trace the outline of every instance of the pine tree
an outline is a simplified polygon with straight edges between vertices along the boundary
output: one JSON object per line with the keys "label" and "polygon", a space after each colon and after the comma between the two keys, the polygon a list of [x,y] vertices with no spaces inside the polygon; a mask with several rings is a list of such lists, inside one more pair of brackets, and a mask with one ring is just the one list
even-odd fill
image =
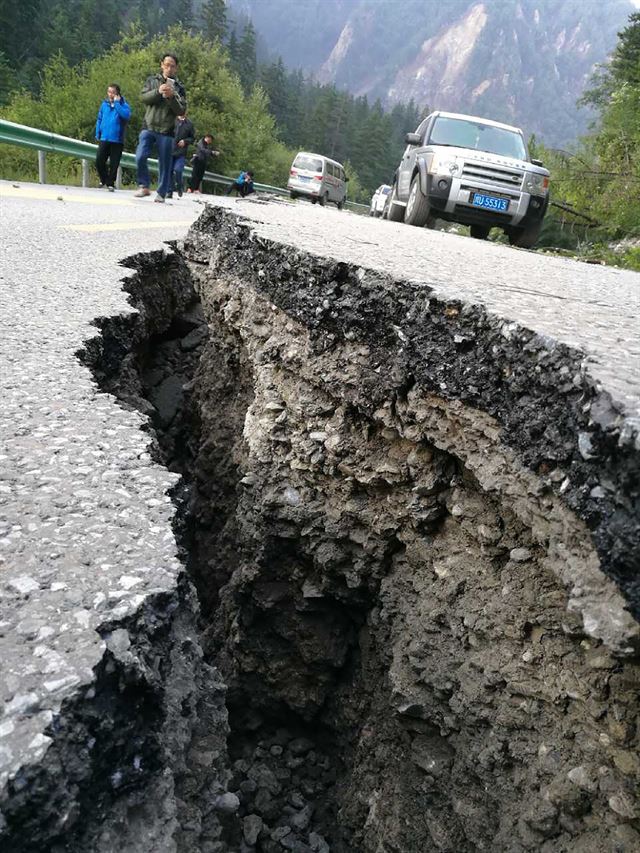
{"label": "pine tree", "polygon": [[595,73],[592,75],[590,88],[586,90],[578,101],[578,105],[591,105],[602,111],[608,106],[614,91],[624,83],[630,83],[634,85],[640,85],[640,12],[630,14],[628,26],[618,34],[619,40],[609,64],[597,66]]}
{"label": "pine tree", "polygon": [[235,30],[236,29],[232,30],[229,38],[228,49],[228,53],[231,64],[231,66],[235,69],[238,57],[238,42]]}
{"label": "pine tree", "polygon": [[289,107],[288,100],[288,89],[286,72],[281,57],[274,63],[261,67],[259,74],[259,81],[269,100],[269,109],[279,128],[285,129]]}
{"label": "pine tree", "polygon": [[4,55],[8,64],[19,70],[33,52],[39,53],[39,43],[42,36],[42,0],[25,0],[19,3],[13,3],[8,0],[3,0],[0,4],[0,50]]}
{"label": "pine tree", "polygon": [[181,25],[185,29],[189,29],[193,22],[193,9],[192,0],[174,0],[174,9],[171,23],[176,23]]}
{"label": "pine tree", "polygon": [[246,93],[250,92],[256,82],[257,76],[256,47],[256,34],[255,29],[249,20],[245,28],[237,49],[235,67],[242,84],[243,88]]}
{"label": "pine tree", "polygon": [[301,130],[305,119],[304,102],[305,79],[300,69],[288,75],[286,81],[287,109],[282,129],[282,139],[286,145],[295,148],[300,147],[301,141]]}
{"label": "pine tree", "polygon": [[630,15],[628,26],[618,34],[619,40],[614,52],[610,67],[610,73],[616,85],[627,83],[636,86],[640,86],[640,11]]}
{"label": "pine tree", "polygon": [[205,37],[212,41],[218,40],[221,42],[225,40],[227,29],[227,11],[225,0],[206,0],[202,7],[201,12],[202,31]]}
{"label": "pine tree", "polygon": [[336,93],[336,97],[332,109],[332,115],[333,119],[330,126],[328,143],[329,147],[329,155],[340,162],[348,158],[349,150],[349,115],[353,98],[345,93]]}

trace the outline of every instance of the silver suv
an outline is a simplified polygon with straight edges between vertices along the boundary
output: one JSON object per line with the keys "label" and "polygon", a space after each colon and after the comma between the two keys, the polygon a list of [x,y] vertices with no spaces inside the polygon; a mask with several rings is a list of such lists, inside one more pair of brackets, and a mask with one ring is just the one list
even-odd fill
{"label": "silver suv", "polygon": [[502,227],[512,245],[527,248],[534,246],[539,236],[549,197],[549,174],[540,161],[530,159],[522,131],[518,128],[477,117],[438,111],[429,115],[414,132],[406,135],[407,148],[396,172],[386,211],[387,219],[414,225],[432,227],[437,218],[470,226],[472,237],[486,239],[492,227]]}

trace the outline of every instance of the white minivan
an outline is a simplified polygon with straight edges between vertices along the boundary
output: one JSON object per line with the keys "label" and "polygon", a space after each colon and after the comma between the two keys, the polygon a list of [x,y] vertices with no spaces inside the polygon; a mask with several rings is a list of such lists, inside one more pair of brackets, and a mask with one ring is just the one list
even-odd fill
{"label": "white minivan", "polygon": [[291,198],[308,197],[314,205],[317,201],[323,207],[328,201],[336,204],[338,209],[342,209],[346,198],[346,177],[343,165],[322,155],[308,152],[298,152],[292,164],[287,185]]}

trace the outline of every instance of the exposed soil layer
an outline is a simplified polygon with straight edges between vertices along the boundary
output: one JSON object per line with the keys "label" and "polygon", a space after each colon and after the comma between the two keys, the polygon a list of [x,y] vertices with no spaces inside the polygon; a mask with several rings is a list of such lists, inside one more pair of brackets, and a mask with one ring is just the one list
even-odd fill
{"label": "exposed soil layer", "polygon": [[[163,645],[144,621],[145,653],[159,652],[163,662],[157,683],[145,675],[124,704],[106,714],[119,734],[107,739],[109,759],[77,782],[76,803],[105,803],[95,816],[83,809],[82,833],[57,831],[61,850],[172,850],[209,853],[412,853],[634,851],[640,846],[638,607],[637,449],[614,404],[588,382],[579,354],[460,303],[441,304],[425,289],[260,240],[231,215],[207,209],[178,252],[128,260],[137,272],[126,284],[138,315],[100,321],[101,334],[84,353],[103,389],[148,414],[157,457],[183,478],[175,493],[177,539],[201,605],[199,624],[187,579],[174,613],[190,666],[180,664],[180,643]],[[126,792],[97,781],[127,755],[133,768],[142,749],[146,777],[129,772]],[[58,739],[67,761],[77,748]],[[172,678],[189,699],[177,703]],[[119,717],[123,706],[147,710]]]}
{"label": "exposed soil layer", "polygon": [[[611,516],[616,515],[620,542],[634,548],[637,456],[619,418],[602,427],[592,417],[604,400],[581,369],[580,355],[459,304],[440,305],[425,290],[259,240],[231,217],[209,210],[191,231],[184,251],[211,333],[198,369],[194,398],[212,454],[203,440],[197,465],[217,481],[219,449],[226,442],[237,470],[233,514],[206,548],[211,566],[202,574],[204,595],[217,600],[217,616],[206,635],[229,687],[232,728],[239,708],[258,726],[291,713],[331,734],[345,762],[334,791],[337,824],[324,835],[335,850],[585,850],[637,843],[635,787],[639,767],[634,754],[638,628],[618,590],[635,602],[637,578],[612,546]],[[624,707],[628,739],[614,743],[611,727]],[[194,517],[217,506],[204,490],[194,502]],[[633,807],[622,821],[613,787]],[[228,583],[209,592],[206,578],[226,577]],[[229,423],[243,427],[228,443]],[[621,582],[617,589],[604,575],[603,568]]]}

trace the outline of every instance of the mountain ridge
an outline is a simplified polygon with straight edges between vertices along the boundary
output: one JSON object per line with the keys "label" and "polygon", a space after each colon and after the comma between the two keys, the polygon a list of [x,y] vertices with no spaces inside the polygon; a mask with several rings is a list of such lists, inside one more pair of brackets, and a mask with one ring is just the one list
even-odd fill
{"label": "mountain ridge", "polygon": [[249,16],[274,53],[281,55],[288,68],[300,67],[320,83],[331,84],[372,100],[379,99],[386,108],[413,99],[419,106],[478,114],[515,124],[557,146],[568,145],[587,130],[593,114],[576,106],[597,64],[604,62],[635,7],[630,0],[564,0],[449,0],[445,4],[427,0],[271,0],[228,0],[231,15],[238,10]]}

